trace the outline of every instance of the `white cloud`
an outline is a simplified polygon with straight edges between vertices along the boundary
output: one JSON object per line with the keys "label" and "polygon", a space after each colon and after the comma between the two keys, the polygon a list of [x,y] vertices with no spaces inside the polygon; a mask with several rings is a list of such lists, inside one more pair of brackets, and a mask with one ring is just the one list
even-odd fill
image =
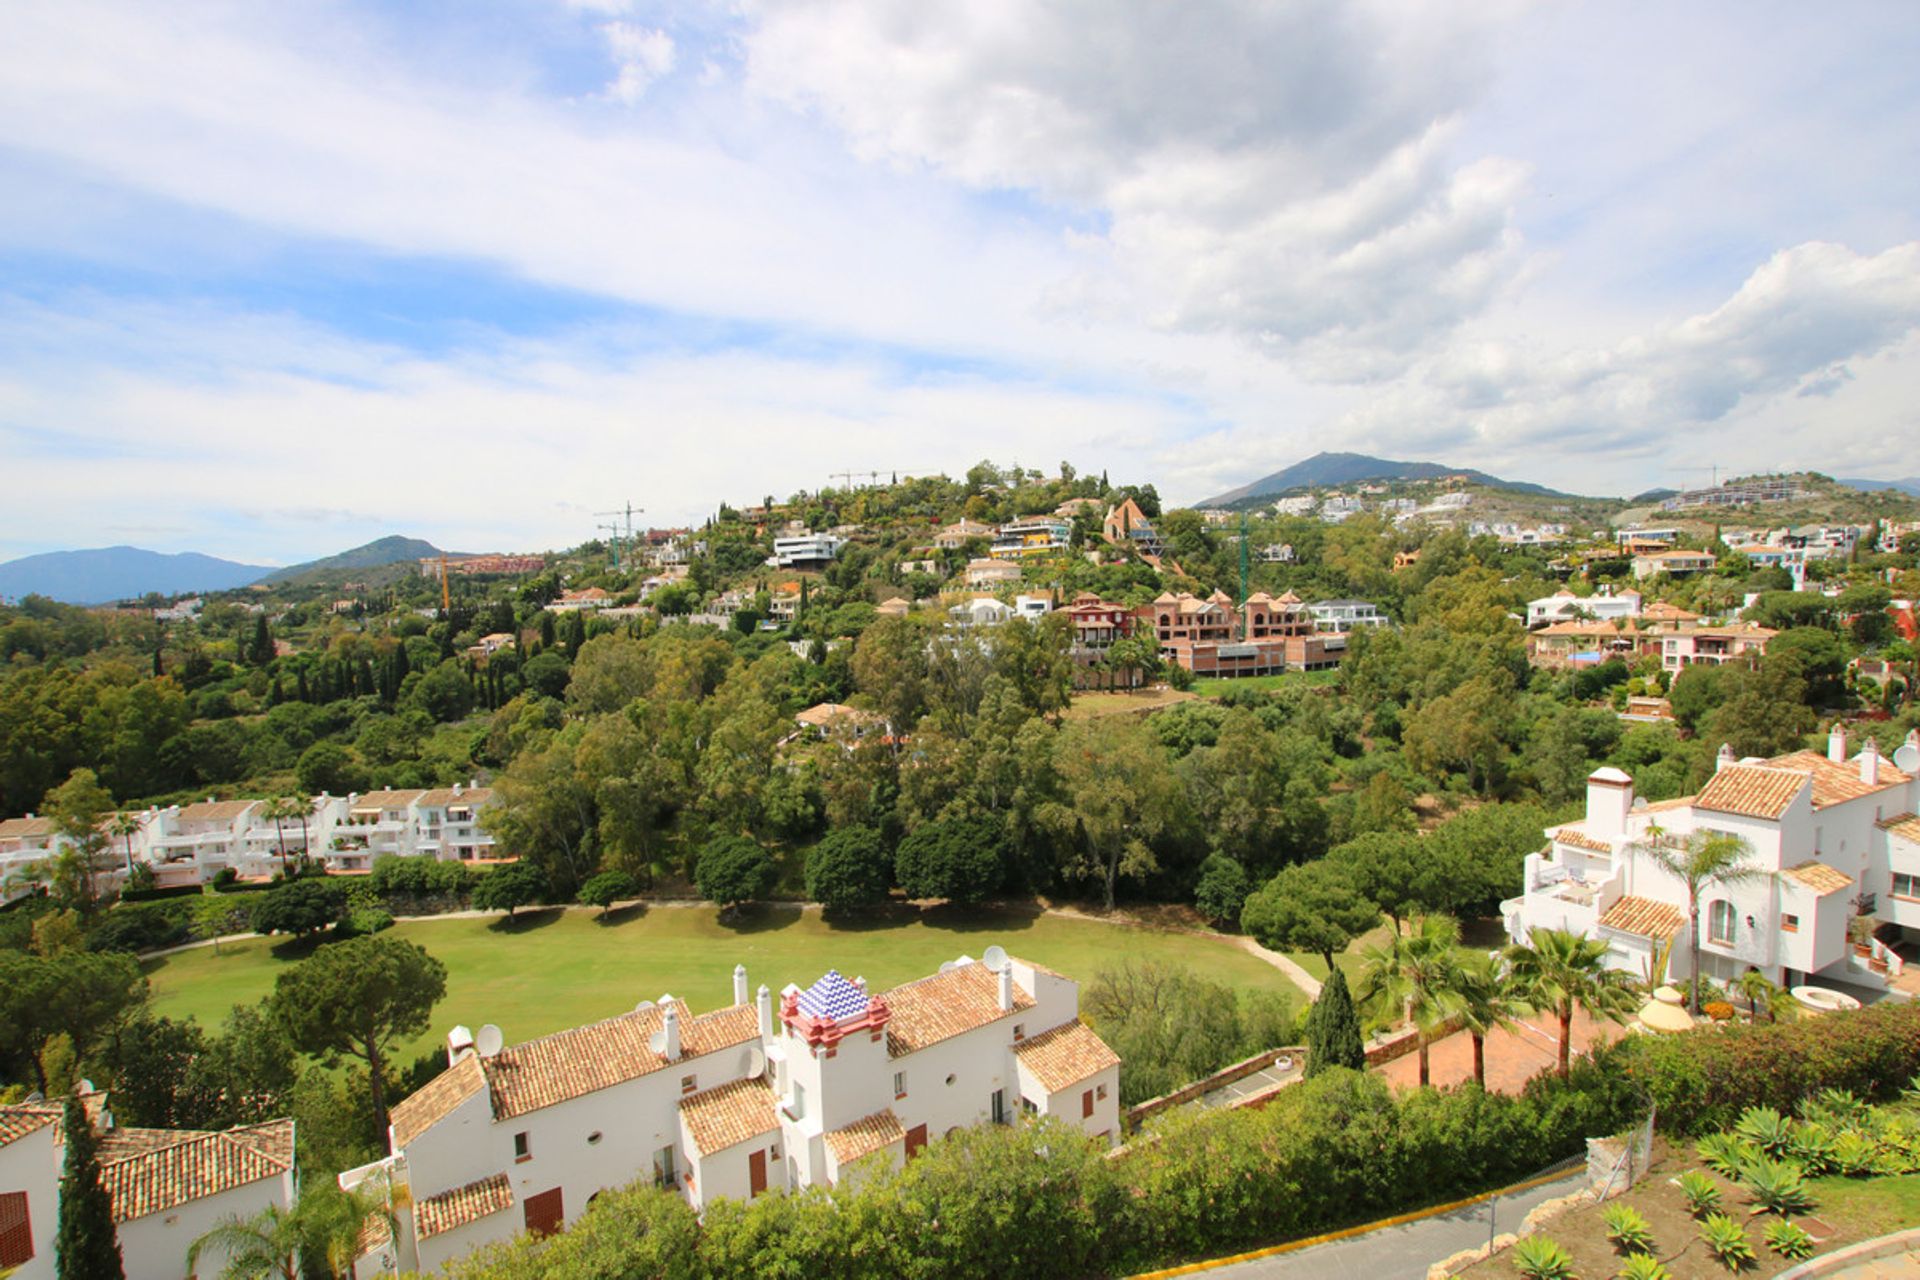
{"label": "white cloud", "polygon": [[624,22],[609,22],[600,27],[618,71],[614,80],[607,88],[608,97],[630,106],[639,102],[651,84],[671,72],[675,64],[675,44],[668,32]]}

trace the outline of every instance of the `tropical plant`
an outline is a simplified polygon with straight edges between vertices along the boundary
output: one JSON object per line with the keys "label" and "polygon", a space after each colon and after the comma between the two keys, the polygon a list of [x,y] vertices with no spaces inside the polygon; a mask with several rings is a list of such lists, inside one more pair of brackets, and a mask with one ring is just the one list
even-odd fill
{"label": "tropical plant", "polygon": [[[1753,849],[1743,837],[1703,829],[1677,842],[1669,837],[1648,840],[1636,846],[1637,850],[1686,886],[1688,898],[1690,963],[1689,974],[1696,977],[1700,974],[1700,900],[1703,892],[1713,886],[1730,887],[1769,877],[1768,873],[1748,862]],[[1691,1012],[1701,1014],[1700,988],[1697,982],[1692,984]]]}
{"label": "tropical plant", "polygon": [[1570,1070],[1573,1015],[1580,1008],[1592,1017],[1622,1022],[1631,1014],[1637,1003],[1625,973],[1606,967],[1607,943],[1569,931],[1535,929],[1527,944],[1509,948],[1507,955],[1514,986],[1530,1004],[1553,1011],[1559,1022],[1558,1071],[1564,1078]]}
{"label": "tropical plant", "polygon": [[1781,1006],[1792,1007],[1794,1003],[1785,988],[1773,982],[1757,968],[1750,968],[1733,986],[1748,1002],[1750,1021],[1758,1022],[1763,1009],[1769,1022],[1776,1021]]}
{"label": "tropical plant", "polygon": [[1718,1210],[1721,1200],[1721,1189],[1705,1174],[1697,1170],[1690,1170],[1679,1175],[1676,1184],[1686,1200],[1690,1214],[1697,1219]]}
{"label": "tropical plant", "polygon": [[1772,1107],[1759,1106],[1749,1108],[1742,1114],[1733,1131],[1769,1156],[1779,1156],[1788,1149],[1793,1139],[1792,1124]]}
{"label": "tropical plant", "polygon": [[1717,1133],[1700,1139],[1695,1145],[1696,1151],[1701,1160],[1716,1172],[1732,1180],[1737,1180],[1748,1163],[1760,1156],[1759,1148],[1735,1134]]}
{"label": "tropical plant", "polygon": [[1738,1272],[1755,1262],[1755,1253],[1740,1223],[1725,1214],[1714,1213],[1707,1216],[1702,1224],[1701,1237],[1709,1253],[1728,1270]]}
{"label": "tropical plant", "polygon": [[114,814],[106,823],[106,828],[110,834],[123,840],[125,851],[125,862],[130,884],[135,873],[132,845],[132,837],[142,829],[143,825],[142,819],[137,813],[122,811]]}
{"label": "tropical plant", "polygon": [[304,819],[310,808],[308,800],[303,796],[285,794],[268,799],[262,811],[263,815],[274,823],[277,844],[281,862],[281,874],[284,879],[288,873],[288,862],[283,823],[297,818]]}
{"label": "tropical plant", "polygon": [[1654,1244],[1651,1227],[1644,1215],[1630,1205],[1618,1204],[1605,1208],[1602,1215],[1608,1239],[1620,1253],[1628,1255],[1650,1253]]}
{"label": "tropical plant", "polygon": [[1763,1237],[1768,1250],[1786,1259],[1797,1261],[1811,1256],[1815,1247],[1815,1240],[1806,1230],[1784,1218],[1769,1223],[1763,1231]]}
{"label": "tropical plant", "polygon": [[220,1280],[255,1280],[260,1277],[296,1280],[315,1275],[339,1277],[350,1275],[363,1231],[372,1220],[384,1223],[390,1237],[396,1229],[395,1217],[383,1199],[364,1193],[343,1191],[329,1182],[319,1182],[304,1190],[291,1210],[272,1204],[248,1219],[231,1214],[191,1242],[187,1256],[187,1268],[193,1271],[204,1254],[223,1259]]}
{"label": "tropical plant", "polygon": [[1372,1002],[1392,1014],[1404,1009],[1420,1032],[1418,1052],[1418,1084],[1430,1084],[1429,1037],[1457,1011],[1460,1003],[1456,990],[1456,956],[1460,935],[1458,923],[1449,917],[1436,915],[1422,918],[1409,934],[1397,934],[1385,945],[1367,947],[1362,953],[1362,1002]]}
{"label": "tropical plant", "polygon": [[1803,1121],[1794,1125],[1787,1155],[1800,1166],[1805,1176],[1818,1177],[1833,1172],[1838,1168],[1837,1153],[1838,1137],[1828,1125],[1814,1121]]}
{"label": "tropical plant", "polygon": [[1843,1130],[1833,1138],[1829,1154],[1831,1169],[1849,1177],[1869,1176],[1881,1171],[1881,1154],[1876,1143],[1870,1138],[1856,1130]]}
{"label": "tropical plant", "polygon": [[1455,1016],[1468,1033],[1472,1042],[1475,1081],[1485,1087],[1485,1041],[1495,1030],[1511,1026],[1531,1011],[1522,986],[1515,981],[1508,966],[1496,958],[1476,951],[1460,955],[1453,978],[1453,995],[1456,1001]]}
{"label": "tropical plant", "polygon": [[1517,1241],[1513,1248],[1513,1260],[1521,1275],[1528,1280],[1574,1280],[1573,1259],[1570,1253],[1557,1242],[1542,1236],[1528,1236]]}
{"label": "tropical plant", "polygon": [[1616,1276],[1616,1280],[1671,1280],[1672,1274],[1667,1266],[1652,1255],[1644,1253],[1638,1253],[1626,1257]]}
{"label": "tropical plant", "polygon": [[1751,1163],[1744,1172],[1744,1180],[1757,1204],[1767,1211],[1780,1215],[1810,1212],[1814,1204],[1799,1167],[1784,1161],[1763,1159]]}

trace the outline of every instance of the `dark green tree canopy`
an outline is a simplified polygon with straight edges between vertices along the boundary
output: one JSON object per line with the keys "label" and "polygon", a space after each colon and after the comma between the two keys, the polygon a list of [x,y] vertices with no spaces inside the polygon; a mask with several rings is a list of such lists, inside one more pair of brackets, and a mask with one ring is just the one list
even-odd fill
{"label": "dark green tree canopy", "polygon": [[511,919],[518,908],[537,903],[549,893],[549,879],[538,865],[525,859],[494,868],[479,878],[472,887],[471,900],[476,909],[486,911],[505,910]]}
{"label": "dark green tree canopy", "polygon": [[851,826],[833,829],[808,853],[806,869],[807,896],[829,910],[860,908],[883,902],[892,884],[893,858],[880,832],[867,826]]}
{"label": "dark green tree canopy", "polygon": [[1242,913],[1242,928],[1269,949],[1321,953],[1331,968],[1333,955],[1379,921],[1380,909],[1361,894],[1344,870],[1324,860],[1286,868],[1248,898]]}
{"label": "dark green tree canopy", "polygon": [[769,852],[757,842],[745,836],[725,835],[709,841],[700,853],[695,881],[702,896],[726,909],[763,898],[772,890],[776,876],[776,867]]}
{"label": "dark green tree canopy", "polygon": [[1309,1012],[1307,1020],[1308,1058],[1305,1073],[1310,1077],[1336,1067],[1365,1070],[1365,1052],[1361,1029],[1343,971],[1337,966],[1333,966],[1319,996]]}
{"label": "dark green tree canopy", "polygon": [[896,881],[908,898],[943,898],[960,903],[979,903],[999,890],[1004,873],[1005,843],[1004,828],[990,817],[939,820],[921,825],[901,840],[895,852]]}
{"label": "dark green tree canopy", "polygon": [[60,1280],[123,1280],[125,1272],[108,1194],[102,1184],[92,1123],[76,1095],[69,1094],[65,1100],[62,1123],[65,1146],[64,1166],[60,1183],[57,1235],[54,1245],[55,1275]]}
{"label": "dark green tree canopy", "polygon": [[345,916],[347,896],[345,884],[322,877],[307,877],[277,885],[264,894],[252,913],[253,928],[260,933],[310,934],[334,926]]}

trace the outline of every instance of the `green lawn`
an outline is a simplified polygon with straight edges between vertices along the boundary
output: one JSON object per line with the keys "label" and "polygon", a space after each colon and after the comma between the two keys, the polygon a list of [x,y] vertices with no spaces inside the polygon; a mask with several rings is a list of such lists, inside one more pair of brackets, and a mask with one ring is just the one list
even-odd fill
{"label": "green lawn", "polygon": [[1190,685],[1190,691],[1202,697],[1216,697],[1232,689],[1251,690],[1274,690],[1291,685],[1312,686],[1332,685],[1340,678],[1337,670],[1287,672],[1269,675],[1226,678],[1198,678]]}
{"label": "green lawn", "polygon": [[[540,912],[509,932],[490,919],[457,919],[401,924],[392,932],[422,945],[449,968],[448,991],[427,1034],[403,1051],[406,1058],[439,1044],[451,1025],[497,1023],[513,1043],[623,1012],[640,1000],[671,993],[700,1013],[731,1001],[733,965],[745,963],[753,986],[808,985],[830,966],[884,988],[935,972],[940,962],[999,943],[1011,953],[1087,982],[1103,966],[1125,958],[1166,960],[1236,984],[1298,993],[1280,972],[1227,943],[1189,935],[1014,911],[903,910],[880,922],[830,926],[816,908],[772,907],[725,926],[710,907],[671,907],[617,915],[606,926],[586,910]],[[217,1026],[232,1004],[255,1001],[270,992],[276,972],[286,963],[266,940],[254,939],[171,955],[147,965],[156,1012]]]}

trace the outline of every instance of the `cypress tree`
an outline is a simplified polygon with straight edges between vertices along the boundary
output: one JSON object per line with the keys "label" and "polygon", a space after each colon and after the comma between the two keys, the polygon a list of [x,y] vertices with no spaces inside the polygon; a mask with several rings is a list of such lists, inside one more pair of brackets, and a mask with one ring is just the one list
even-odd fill
{"label": "cypress tree", "polygon": [[1305,1074],[1310,1077],[1335,1066],[1365,1069],[1365,1052],[1360,1028],[1343,971],[1335,964],[1307,1018],[1308,1055]]}
{"label": "cypress tree", "polygon": [[112,1216],[110,1199],[101,1181],[95,1138],[83,1106],[76,1095],[70,1093],[65,1100],[63,1123],[66,1159],[60,1185],[54,1271],[59,1280],[124,1280],[125,1270]]}

